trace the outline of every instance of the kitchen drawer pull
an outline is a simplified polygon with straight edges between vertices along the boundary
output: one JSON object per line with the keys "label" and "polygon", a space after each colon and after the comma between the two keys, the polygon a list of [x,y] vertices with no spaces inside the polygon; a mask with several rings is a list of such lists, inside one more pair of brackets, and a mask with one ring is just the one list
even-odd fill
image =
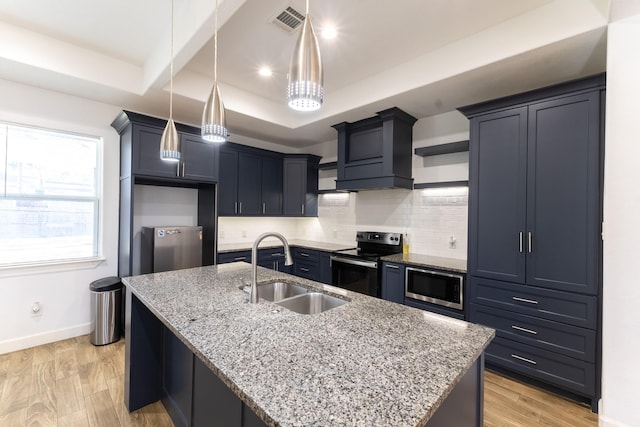
{"label": "kitchen drawer pull", "polygon": [[513,298],[512,296],[512,300],[519,302],[522,302],[530,304],[538,304],[538,301],[533,300],[519,297],[514,296]]}
{"label": "kitchen drawer pull", "polygon": [[531,253],[532,253],[532,233],[530,232],[528,232],[528,252]]}
{"label": "kitchen drawer pull", "polygon": [[239,202],[239,212],[237,213],[242,214],[242,202]]}
{"label": "kitchen drawer pull", "polygon": [[521,327],[516,325],[512,325],[512,329],[528,333],[530,334],[537,335],[537,331]]}
{"label": "kitchen drawer pull", "polygon": [[300,270],[304,272],[308,272],[311,271],[307,268],[301,267]]}
{"label": "kitchen drawer pull", "polygon": [[266,203],[263,202],[262,210],[262,214],[264,215],[266,211]]}
{"label": "kitchen drawer pull", "polygon": [[281,257],[285,255],[282,253],[272,253],[271,255],[274,257]]}
{"label": "kitchen drawer pull", "polygon": [[305,211],[305,206],[303,203],[301,206],[301,213],[304,217]]}
{"label": "kitchen drawer pull", "polygon": [[246,260],[246,257],[238,257],[234,258],[234,261],[242,261]]}
{"label": "kitchen drawer pull", "polygon": [[390,268],[395,269],[399,269],[400,267],[396,265],[387,264],[387,267]]}
{"label": "kitchen drawer pull", "polygon": [[307,253],[301,253],[299,255],[304,257],[308,257],[311,256]]}
{"label": "kitchen drawer pull", "polygon": [[238,212],[238,203],[236,202],[234,202],[234,214],[237,214]]}
{"label": "kitchen drawer pull", "polygon": [[511,354],[511,357],[515,359],[519,360],[535,365],[537,364],[537,362],[533,360],[520,356],[515,354]]}

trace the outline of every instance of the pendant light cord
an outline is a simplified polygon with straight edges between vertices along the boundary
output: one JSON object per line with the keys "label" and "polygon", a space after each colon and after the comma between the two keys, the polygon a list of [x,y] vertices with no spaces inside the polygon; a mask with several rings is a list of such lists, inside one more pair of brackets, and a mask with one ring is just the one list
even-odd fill
{"label": "pendant light cord", "polygon": [[215,4],[214,25],[215,26],[214,33],[214,86],[217,85],[217,64],[218,46],[217,42],[218,20],[218,0],[216,0]]}
{"label": "pendant light cord", "polygon": [[173,94],[173,66],[174,44],[174,0],[171,0],[171,34],[170,53],[171,57],[170,64],[170,112],[169,119],[172,120]]}

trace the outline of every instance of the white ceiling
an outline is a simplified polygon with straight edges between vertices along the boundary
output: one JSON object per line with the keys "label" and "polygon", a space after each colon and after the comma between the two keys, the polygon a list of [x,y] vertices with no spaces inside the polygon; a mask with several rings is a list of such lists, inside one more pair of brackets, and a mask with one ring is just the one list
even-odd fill
{"label": "white ceiling", "polygon": [[[286,74],[298,31],[287,33],[270,22],[287,5],[304,12],[304,0],[219,0],[218,67],[221,94],[226,106],[231,139],[239,134],[298,148],[336,138],[331,124],[365,118],[395,105],[420,118],[451,111],[457,107],[604,71],[606,67],[606,32],[611,0],[314,0],[309,3],[312,22],[318,34],[329,21],[337,25],[338,37],[333,40],[319,39],[325,74],[325,105],[317,112],[301,113],[286,108]],[[0,78],[81,96],[156,116],[167,117],[170,52],[170,0],[111,0],[105,3],[82,0],[33,1],[4,0],[0,1]],[[178,121],[199,125],[202,108],[213,81],[214,0],[175,0],[174,63],[174,115]],[[257,69],[263,65],[270,65],[275,73],[269,80],[258,76]]]}

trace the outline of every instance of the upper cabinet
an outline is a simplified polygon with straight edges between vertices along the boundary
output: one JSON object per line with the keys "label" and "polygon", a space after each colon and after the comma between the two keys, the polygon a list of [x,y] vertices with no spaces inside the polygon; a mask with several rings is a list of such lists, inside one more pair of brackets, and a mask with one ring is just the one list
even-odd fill
{"label": "upper cabinet", "polygon": [[317,216],[318,209],[318,203],[317,199],[318,191],[318,168],[320,157],[312,155],[301,154],[299,155],[285,155],[284,162],[284,194],[283,215],[288,216]]}
{"label": "upper cabinet", "polygon": [[338,157],[337,164],[338,170],[336,184],[336,190],[358,190],[388,188],[413,188],[412,167],[412,128],[417,119],[403,111],[395,107],[377,113],[377,116],[351,123],[345,122],[332,126],[338,131]]}
{"label": "upper cabinet", "polygon": [[226,142],[220,149],[219,201],[218,212],[220,216],[277,216],[282,215],[283,185],[283,158],[281,154],[265,150],[261,150]]}
{"label": "upper cabinet", "polygon": [[539,100],[526,105],[477,115],[471,118],[470,183],[469,272],[476,276],[586,294],[596,294],[598,284],[598,260],[600,237],[600,89]]}
{"label": "upper cabinet", "polygon": [[177,162],[163,161],[160,157],[160,141],[167,121],[126,111],[122,111],[111,125],[121,134],[121,177],[132,175],[171,180],[187,180],[197,182],[217,183],[218,167],[217,161],[218,151],[218,145],[205,143],[200,136],[199,129],[184,125],[176,124],[181,144],[181,160]]}

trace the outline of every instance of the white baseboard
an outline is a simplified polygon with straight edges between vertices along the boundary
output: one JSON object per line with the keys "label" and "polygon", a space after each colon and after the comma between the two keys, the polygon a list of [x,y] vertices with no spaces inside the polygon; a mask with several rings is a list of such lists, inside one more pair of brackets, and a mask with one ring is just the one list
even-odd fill
{"label": "white baseboard", "polygon": [[2,354],[29,348],[53,342],[88,334],[91,332],[91,322],[70,327],[41,333],[0,342],[0,354]]}
{"label": "white baseboard", "polygon": [[632,427],[630,426],[611,419],[601,414],[599,414],[599,427]]}

